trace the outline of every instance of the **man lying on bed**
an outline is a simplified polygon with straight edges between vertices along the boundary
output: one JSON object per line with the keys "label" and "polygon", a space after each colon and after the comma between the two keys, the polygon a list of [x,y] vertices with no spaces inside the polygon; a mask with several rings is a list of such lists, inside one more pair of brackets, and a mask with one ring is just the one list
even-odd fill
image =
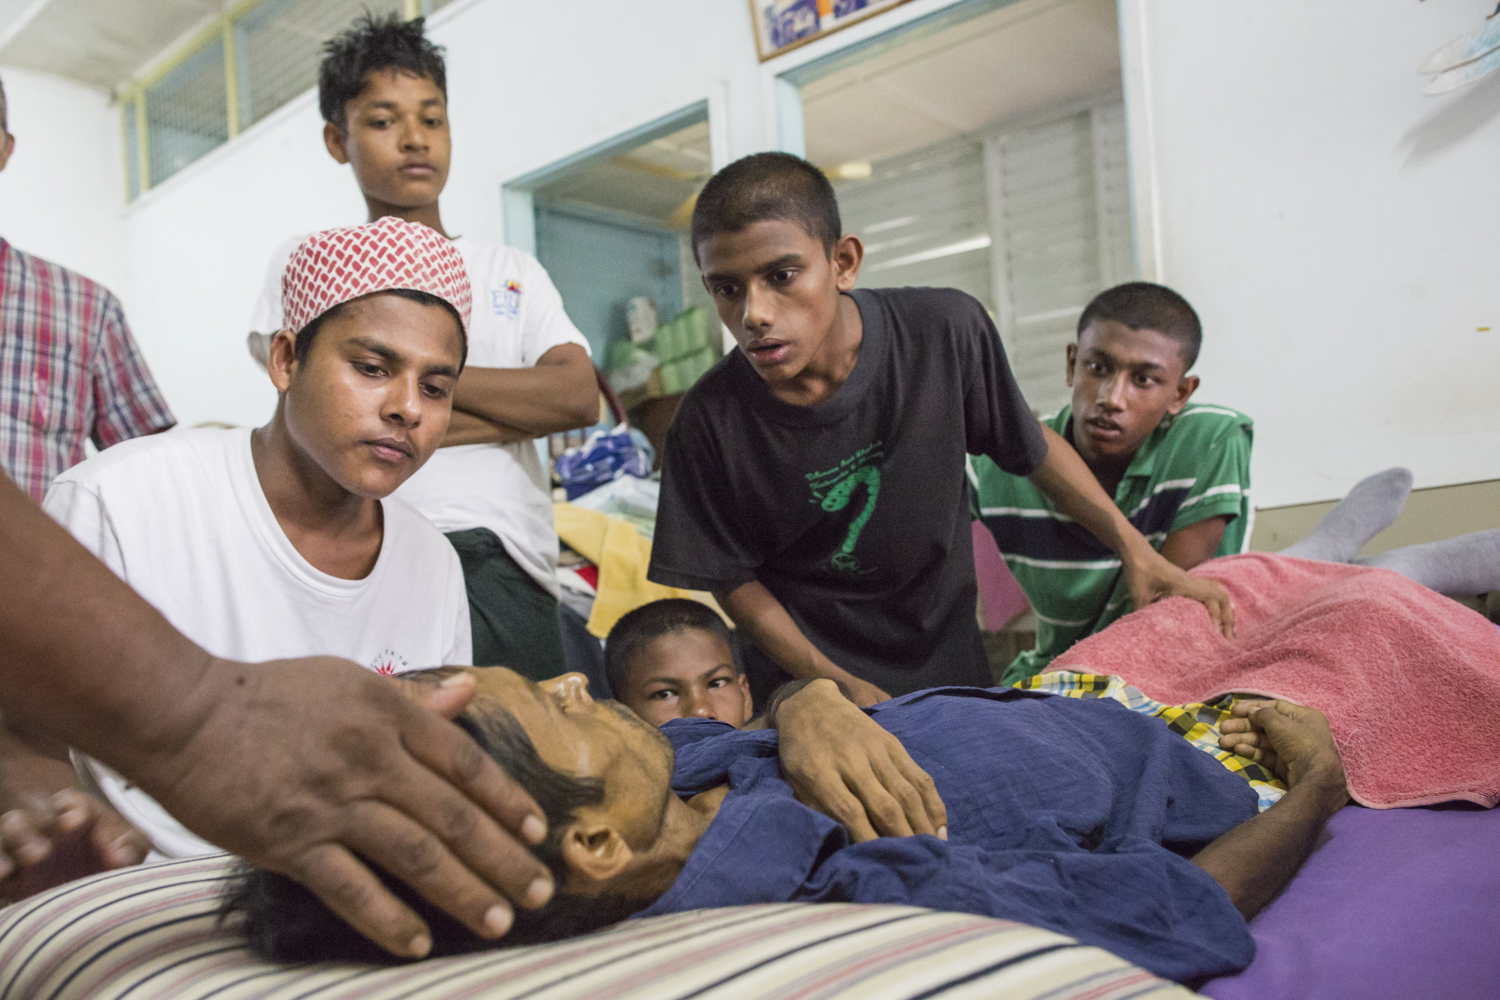
{"label": "man lying on bed", "polygon": [[[1268,903],[1300,867],[1326,820],[1347,802],[1343,768],[1323,717],[1316,711],[1275,702],[1252,717],[1274,747],[1291,791],[1262,814],[1249,784],[1157,722],[1107,702],[1083,701],[1016,690],[944,688],[918,692],[860,711],[821,679],[772,702],[772,726],[798,726],[797,714],[814,713],[851,743],[892,734],[933,780],[946,805],[948,838],[918,836],[853,843],[845,828],[798,802],[778,766],[777,729],[746,732],[709,719],[674,720],[658,731],[616,703],[592,702],[582,675],[567,675],[539,685],[499,668],[481,671],[479,692],[460,722],[548,813],[549,838],[535,853],[555,872],[560,891],[540,912],[517,911],[512,944],[572,936],[625,918],[728,905],[789,901],[901,903],[990,915],[1047,927],[1108,949],[1160,975],[1186,981],[1243,968],[1255,953],[1245,920]],[[255,870],[230,889],[226,905],[263,955],[284,960],[383,957],[294,882]],[[434,954],[486,947],[488,943],[414,899],[434,928]]]}

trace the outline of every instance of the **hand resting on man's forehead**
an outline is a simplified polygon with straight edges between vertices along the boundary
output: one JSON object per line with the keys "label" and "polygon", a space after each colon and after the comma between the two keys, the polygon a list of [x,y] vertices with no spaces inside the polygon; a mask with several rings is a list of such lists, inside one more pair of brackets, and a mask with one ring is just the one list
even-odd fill
{"label": "hand resting on man's forehead", "polygon": [[[506,943],[540,942],[579,934],[613,923],[649,905],[671,888],[722,803],[725,788],[707,789],[685,801],[672,792],[674,753],[666,737],[619,704],[591,700],[583,675],[568,674],[537,685],[507,668],[448,668],[405,673],[406,679],[435,684],[463,669],[478,679],[476,695],[458,722],[535,800],[548,821],[548,837],[533,853],[553,872],[559,892],[542,912],[518,910]],[[775,701],[767,717],[778,730],[779,760],[799,800],[840,822],[855,842],[920,833],[943,835],[947,814],[929,776],[914,764],[896,739],[854,706],[829,682],[789,687]],[[241,923],[254,949],[275,960],[390,960],[353,933],[307,893],[278,874],[248,869],[227,891],[223,915]],[[402,898],[431,923],[435,954],[449,954],[493,946],[440,914],[427,902],[407,892]]]}
{"label": "hand resting on man's forehead", "polygon": [[[580,880],[568,858],[570,837],[584,832],[600,839],[600,817],[624,829],[616,830],[646,848],[660,831],[661,818],[670,797],[671,749],[666,740],[621,705],[592,701],[571,674],[537,685],[502,667],[472,670],[480,683],[469,708],[455,720],[537,803],[547,819],[548,837],[532,851],[552,872],[559,888],[551,903],[539,912],[516,908],[515,923],[503,941],[508,945],[543,942],[572,936],[617,922],[649,904],[659,892],[642,896],[579,892]],[[226,892],[221,916],[240,925],[257,954],[276,961],[326,961],[390,962],[399,960],[354,931],[301,885],[278,873],[245,867]],[[433,956],[457,954],[495,947],[385,872],[379,872],[386,885],[419,914],[432,930]],[[463,668],[444,667],[404,674],[405,679],[435,684]],[[561,757],[570,757],[571,770],[554,766]],[[637,766],[636,757],[650,758],[645,767]]]}

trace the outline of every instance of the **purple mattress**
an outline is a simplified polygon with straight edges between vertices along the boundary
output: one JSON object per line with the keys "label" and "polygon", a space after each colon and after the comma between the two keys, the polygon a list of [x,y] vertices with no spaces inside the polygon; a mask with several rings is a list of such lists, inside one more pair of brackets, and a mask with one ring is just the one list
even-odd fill
{"label": "purple mattress", "polygon": [[1406,1000],[1417,997],[1500,997],[1500,810],[1463,806],[1381,810],[1350,806],[1333,818],[1323,842],[1284,893],[1250,923],[1259,949],[1254,963],[1240,974],[1213,980],[1201,992],[1218,1000],[1327,1000],[1341,998]]}

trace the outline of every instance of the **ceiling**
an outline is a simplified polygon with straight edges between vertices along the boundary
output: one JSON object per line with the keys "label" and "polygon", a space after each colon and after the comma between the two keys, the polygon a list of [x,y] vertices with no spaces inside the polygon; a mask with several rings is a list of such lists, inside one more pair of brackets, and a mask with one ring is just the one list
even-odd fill
{"label": "ceiling", "polygon": [[827,170],[843,164],[874,161],[975,132],[1007,119],[1120,85],[1119,38],[1115,0],[1022,0],[882,52],[802,87],[807,157]]}
{"label": "ceiling", "polygon": [[190,31],[222,11],[223,0],[0,0],[0,63],[62,76],[104,88],[111,88],[124,81]]}
{"label": "ceiling", "polygon": [[686,228],[697,192],[712,173],[708,121],[701,121],[610,159],[579,170],[534,192],[538,198],[575,203],[629,213],[673,229]]}
{"label": "ceiling", "polygon": [[27,14],[29,8],[35,5],[36,0],[0,0],[0,38],[4,38],[18,21]]}

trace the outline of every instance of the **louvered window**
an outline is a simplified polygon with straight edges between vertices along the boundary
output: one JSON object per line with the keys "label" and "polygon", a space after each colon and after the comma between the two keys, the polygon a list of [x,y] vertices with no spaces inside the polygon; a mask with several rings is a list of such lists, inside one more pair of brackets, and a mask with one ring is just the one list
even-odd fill
{"label": "louvered window", "polygon": [[258,0],[225,5],[226,10],[176,53],[167,57],[145,78],[119,88],[125,145],[128,198],[133,198],[172,175],[315,85],[325,41],[349,27],[363,13],[414,18],[444,8],[450,0]]}
{"label": "louvered window", "polygon": [[139,117],[141,113],[139,98],[122,101],[122,114],[123,136],[126,166],[126,186],[127,200],[132,200],[141,192],[143,179],[141,175],[142,159],[140,152],[140,140],[141,134]]}
{"label": "louvered window", "polygon": [[1052,413],[1069,398],[1063,376],[1065,345],[1072,340],[1079,314],[1093,294],[1135,275],[1123,106],[1115,100],[1044,123],[932,147],[873,165],[870,179],[837,183],[845,230],[862,236],[868,252],[860,283],[865,287],[930,285],[961,288],[981,300],[995,317],[1019,383],[1031,407],[1040,413]]}
{"label": "louvered window", "polygon": [[837,185],[844,231],[859,235],[865,244],[866,260],[861,268],[861,287],[905,286],[955,287],[970,293],[994,310],[990,255],[991,233],[986,213],[985,168],[980,142],[968,140],[936,146],[874,165],[870,180]]}
{"label": "louvered window", "polygon": [[402,0],[265,0],[235,23],[239,78],[240,127],[249,126],[316,84],[317,72],[325,41],[348,28],[356,17],[367,11],[377,17],[404,12]]}

